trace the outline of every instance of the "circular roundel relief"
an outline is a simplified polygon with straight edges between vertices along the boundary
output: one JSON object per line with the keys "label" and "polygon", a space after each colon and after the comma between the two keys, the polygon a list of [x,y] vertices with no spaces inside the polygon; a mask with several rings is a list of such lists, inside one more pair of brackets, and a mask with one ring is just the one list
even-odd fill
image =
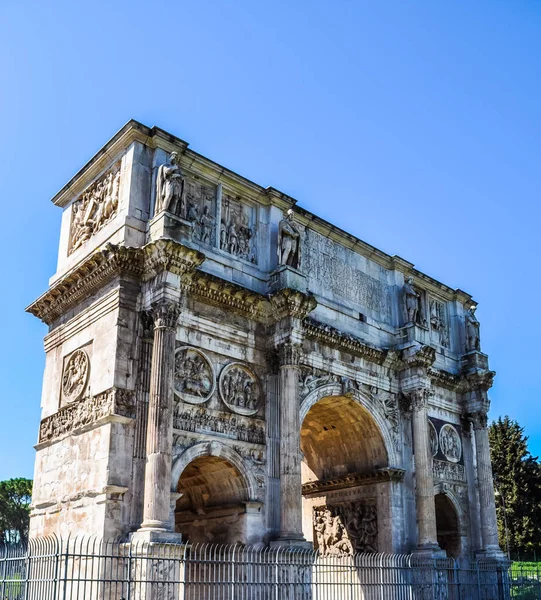
{"label": "circular roundel relief", "polygon": [[450,424],[446,424],[441,427],[439,438],[439,442],[441,450],[445,457],[451,462],[457,463],[460,461],[462,453],[462,446],[460,436],[456,429]]}
{"label": "circular roundel relief", "polygon": [[247,367],[241,363],[230,363],[224,367],[220,375],[219,386],[219,391],[223,402],[233,411],[239,414],[250,416],[255,414],[259,408],[262,394],[260,383],[254,373]]}
{"label": "circular roundel relief", "polygon": [[438,439],[438,435],[435,427],[431,420],[428,420],[429,426],[429,437],[430,449],[432,457],[437,456],[439,444]]}
{"label": "circular roundel relief", "polygon": [[214,392],[215,386],[215,377],[211,362],[203,352],[194,348],[185,346],[177,349],[175,355],[174,388],[175,394],[184,401],[194,404],[200,404],[209,400]]}
{"label": "circular roundel relief", "polygon": [[66,402],[74,402],[82,397],[86,389],[88,381],[90,368],[90,361],[87,353],[83,350],[79,349],[72,353],[66,364],[62,380],[62,390],[63,396]]}

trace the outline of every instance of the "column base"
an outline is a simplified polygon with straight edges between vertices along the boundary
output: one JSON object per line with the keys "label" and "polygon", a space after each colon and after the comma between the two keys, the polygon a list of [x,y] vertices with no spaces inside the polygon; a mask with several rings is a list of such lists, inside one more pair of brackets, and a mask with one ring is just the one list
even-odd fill
{"label": "column base", "polygon": [[412,554],[415,558],[424,559],[435,559],[446,558],[447,556],[446,552],[440,548],[437,543],[428,543],[426,544],[418,545]]}
{"label": "column base", "polygon": [[167,530],[147,529],[143,528],[131,534],[130,535],[130,542],[136,543],[141,542],[163,544],[182,544],[182,534]]}
{"label": "column base", "polygon": [[490,560],[501,561],[507,561],[508,559],[507,555],[503,552],[499,546],[490,546],[486,548],[481,550],[480,550],[475,553],[477,558],[481,558]]}
{"label": "column base", "polygon": [[290,533],[281,534],[276,540],[270,541],[269,545],[271,548],[280,547],[284,547],[292,549],[296,549],[313,550],[313,543],[306,540],[302,534]]}

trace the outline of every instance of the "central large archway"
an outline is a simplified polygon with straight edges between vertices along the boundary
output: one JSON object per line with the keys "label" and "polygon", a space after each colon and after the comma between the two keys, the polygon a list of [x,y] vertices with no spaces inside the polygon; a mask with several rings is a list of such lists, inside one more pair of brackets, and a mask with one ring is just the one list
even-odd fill
{"label": "central large archway", "polygon": [[389,449],[384,432],[366,403],[352,396],[340,394],[308,398],[308,404],[301,408],[301,435],[303,499],[303,533],[322,554],[330,555],[366,551],[370,552],[381,551],[391,552],[399,550],[394,542],[392,525],[397,496],[400,492],[396,487],[402,471],[391,467],[390,456],[394,457],[394,447]]}

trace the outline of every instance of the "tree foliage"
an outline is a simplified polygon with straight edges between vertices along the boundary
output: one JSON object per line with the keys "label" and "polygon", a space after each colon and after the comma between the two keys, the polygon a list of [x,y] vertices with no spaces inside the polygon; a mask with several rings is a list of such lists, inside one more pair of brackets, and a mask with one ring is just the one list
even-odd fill
{"label": "tree foliage", "polygon": [[509,548],[512,553],[527,553],[541,548],[541,467],[537,457],[532,456],[528,449],[528,437],[524,435],[524,428],[515,421],[506,416],[492,423],[489,428],[489,435],[495,486],[500,546],[506,549],[505,517],[507,521]]}
{"label": "tree foliage", "polygon": [[21,542],[26,543],[28,539],[30,506],[33,480],[22,478],[16,478],[0,482],[0,542],[7,543]]}

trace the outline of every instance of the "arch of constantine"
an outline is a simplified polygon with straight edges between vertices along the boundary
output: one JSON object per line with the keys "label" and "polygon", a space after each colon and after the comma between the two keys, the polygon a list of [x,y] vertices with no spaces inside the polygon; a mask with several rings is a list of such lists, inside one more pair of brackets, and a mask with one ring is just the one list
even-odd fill
{"label": "arch of constantine", "polygon": [[31,521],[31,536],[93,534],[103,537],[127,535],[151,541],[193,541],[317,548],[324,555],[364,552],[411,552],[459,557],[473,554],[499,555],[487,427],[488,393],[494,376],[481,349],[474,302],[468,294],[440,283],[398,256],[390,256],[301,208],[294,199],[271,187],[263,188],[191,150],[187,143],[162,130],[130,121],[52,199],[63,210],[57,269],[46,292],[27,309],[50,327],[45,339],[46,358]]}

